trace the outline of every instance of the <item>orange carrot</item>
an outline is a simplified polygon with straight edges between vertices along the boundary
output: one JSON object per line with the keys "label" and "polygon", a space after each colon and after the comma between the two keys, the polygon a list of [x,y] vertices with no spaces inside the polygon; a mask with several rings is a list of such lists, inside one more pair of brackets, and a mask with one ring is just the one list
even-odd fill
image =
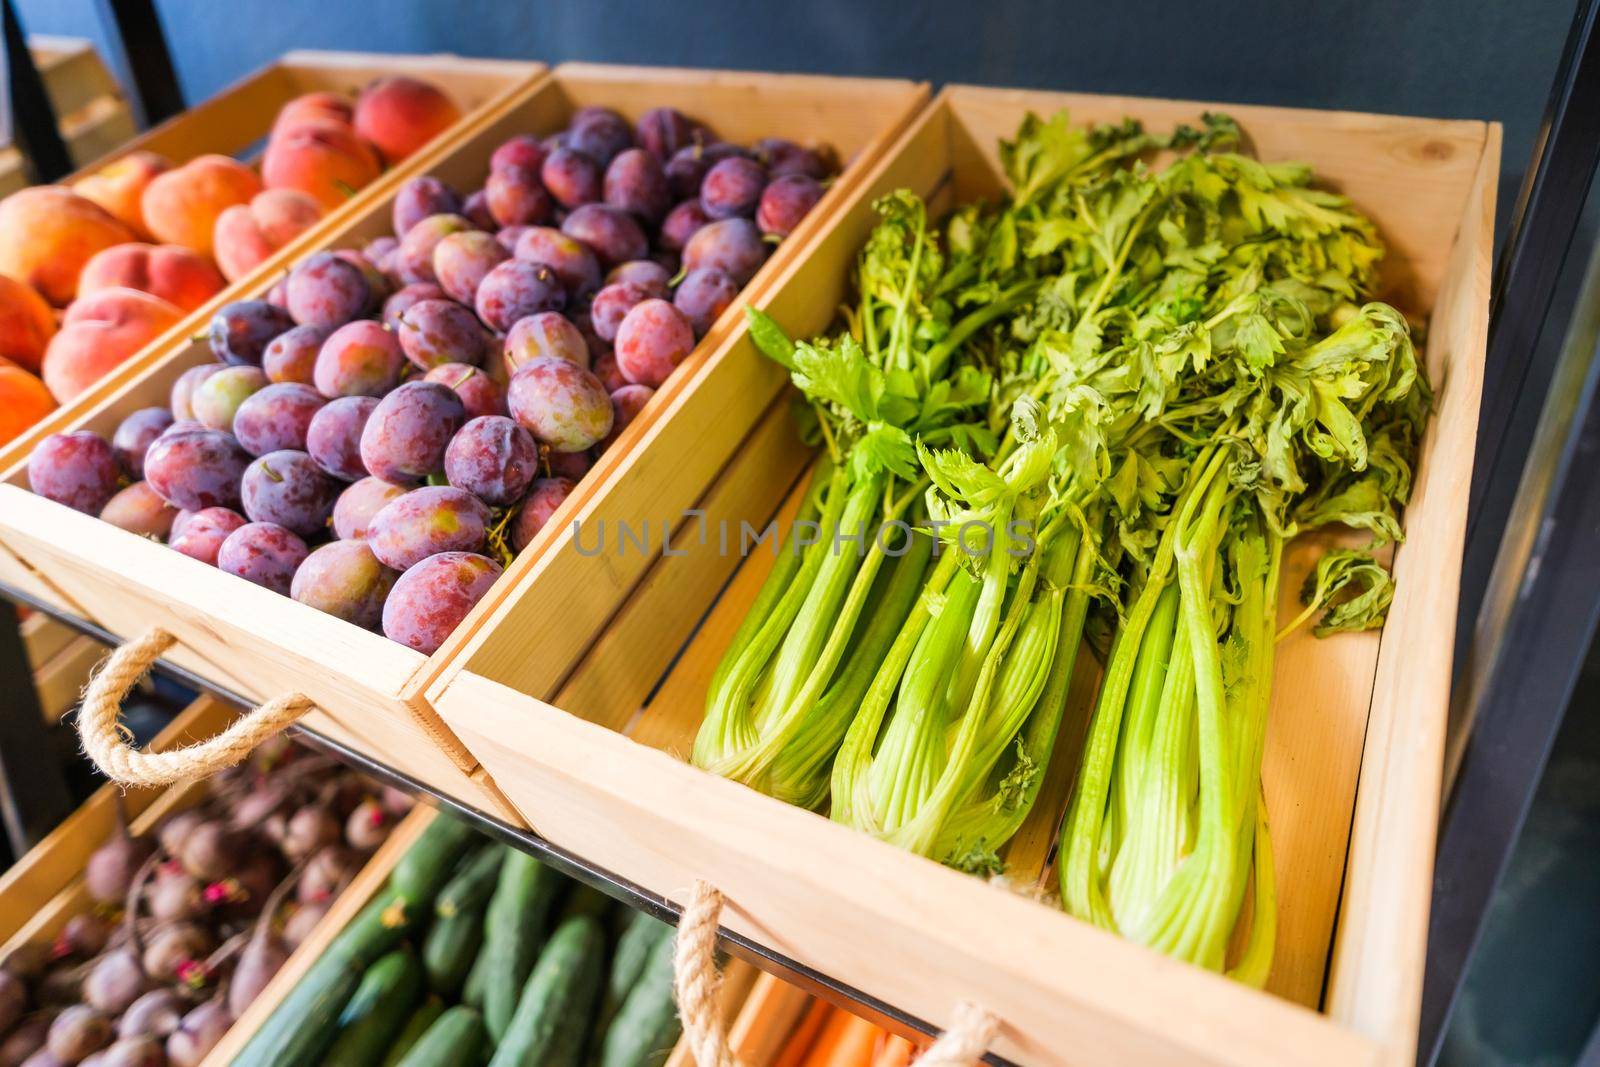
{"label": "orange carrot", "polygon": [[897,1035],[889,1035],[882,1048],[873,1062],[871,1067],[908,1067],[916,1050],[914,1045],[908,1040]]}
{"label": "orange carrot", "polygon": [[824,1043],[820,1042],[818,1048],[807,1061],[807,1067],[870,1067],[874,1042],[880,1032],[876,1026],[853,1015],[841,1012],[845,1024],[839,1029],[837,1041],[830,1048],[824,1048]]}
{"label": "orange carrot", "polygon": [[772,1067],[800,1067],[821,1033],[832,1012],[832,1008],[821,1000],[813,1000],[802,1020],[788,1040],[774,1063]]}

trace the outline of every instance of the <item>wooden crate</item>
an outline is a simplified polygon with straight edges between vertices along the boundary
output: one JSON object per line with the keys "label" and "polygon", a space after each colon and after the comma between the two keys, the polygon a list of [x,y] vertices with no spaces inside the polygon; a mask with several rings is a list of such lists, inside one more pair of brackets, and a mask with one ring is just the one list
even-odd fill
{"label": "wooden crate", "polygon": [[[441,678],[431,701],[537,833],[646,888],[681,902],[696,878],[712,881],[727,897],[724,926],[937,1028],[968,998],[1003,1020],[995,1052],[1023,1064],[1408,1065],[1414,1057],[1448,690],[1454,613],[1482,371],[1500,129],[1491,124],[1230,106],[1263,158],[1303,160],[1376,219],[1390,247],[1383,296],[1428,322],[1427,359],[1441,402],[1426,438],[1395,568],[1398,589],[1385,631],[1320,641],[1298,636],[1280,644],[1264,774],[1273,826],[1281,910],[1271,990],[1262,993],[1123,941],[1035,899],[1053,884],[1051,846],[1069,795],[1088,707],[1069,707],[1050,775],[1031,820],[1010,846],[1008,889],[940,866],[682,763],[702,717],[708,678],[771,563],[758,551],[723,585],[731,563],[714,549],[661,557],[549,704],[522,695],[543,649],[519,641],[512,596],[473,634],[458,674]],[[1012,134],[1024,113],[1070,108],[1076,121],[1138,117],[1162,130],[1218,105],[956,87],[944,91],[775,285],[767,310],[795,336],[826,328],[843,296],[848,265],[873,222],[873,197],[907,187],[944,208],[1001,190],[996,141]],[[784,506],[801,464],[784,412],[773,407],[700,499],[708,520],[748,518],[757,528]],[[1308,561],[1302,545],[1287,559],[1283,595],[1291,596]],[[724,359],[759,363],[744,337]],[[727,396],[727,406],[761,407],[765,396]]]}
{"label": "wooden crate", "polygon": [[[132,113],[113,77],[90,41],[84,38],[44,35],[29,35],[29,48],[59,123],[61,136],[74,163],[85,166],[135,136],[137,132]],[[28,171],[21,153],[12,145],[0,146],[0,197],[29,185]]]}
{"label": "wooden crate", "polygon": [[[131,824],[163,795],[159,790],[133,788],[125,791],[108,783],[94,792],[86,802],[0,876],[0,945],[9,941],[30,917],[42,912],[52,900],[77,882],[89,855],[113,833],[117,793],[121,793],[125,813]],[[210,736],[233,715],[228,707],[208,698],[199,698],[178,714],[151,744],[157,751],[180,745],[198,736]]]}
{"label": "wooden crate", "polygon": [[546,74],[544,63],[468,58],[444,55],[418,56],[296,50],[180,114],[134,138],[61,181],[68,186],[134,151],[151,151],[180,164],[203,154],[219,154],[254,162],[280,108],[295,97],[320,90],[352,95],[377,78],[392,74],[408,74],[436,84],[462,108],[462,118],[428,145],[411,155],[245,276],[227,287],[141,351],[113,369],[88,390],[0,449],[0,471],[27,457],[36,441],[71,424],[79,410],[131,380],[159,354],[201,331],[219,308],[253,291],[255,279],[275,276],[310,250],[321,246],[383,189],[421,171],[448,146],[491,116],[517,92]]}
{"label": "wooden crate", "polygon": [[[539,675],[556,679],[570,670],[642,576],[650,559],[587,559],[567,550],[568,521],[559,516],[520,556],[448,644],[430,658],[26,492],[26,471],[19,462],[0,489],[0,541],[14,560],[0,556],[0,581],[31,582],[35,594],[87,613],[110,632],[131,636],[157,623],[181,639],[174,660],[248,697],[263,699],[293,688],[320,704],[307,723],[465,801],[514,821],[519,817],[476,772],[477,760],[450,734],[423,698],[425,691],[496,604],[515,589],[519,648],[530,626],[537,629]],[[530,87],[426,169],[462,189],[482,181],[493,149],[513,134],[558,130],[579,106],[607,105],[634,119],[650,106],[673,105],[710,124],[723,136],[745,143],[773,134],[826,143],[852,162],[791,238],[782,243],[746,289],[746,300],[759,306],[811,238],[825,232],[833,212],[926,102],[926,86],[909,82],[568,64]],[[679,514],[739,446],[748,429],[782,387],[782,374],[745,355],[743,317],[730,311],[578,486],[563,512],[612,520],[636,514]],[[75,411],[69,426],[109,433],[128,412],[166,400],[172,381],[187,368],[213,359],[203,341],[172,346],[130,381]],[[327,242],[355,247],[389,230],[395,183],[367,201]],[[272,279],[260,273],[242,295],[263,294]],[[548,607],[562,604],[559,623]]]}

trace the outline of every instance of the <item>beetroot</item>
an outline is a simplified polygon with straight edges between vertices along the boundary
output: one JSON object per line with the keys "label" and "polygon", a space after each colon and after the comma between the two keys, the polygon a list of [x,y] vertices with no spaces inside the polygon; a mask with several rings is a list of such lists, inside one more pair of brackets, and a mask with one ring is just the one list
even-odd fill
{"label": "beetroot", "polygon": [[387,836],[391,827],[391,817],[377,800],[369,798],[359,803],[346,820],[344,837],[351,847],[363,852],[375,850]]}
{"label": "beetroot", "polygon": [[301,880],[302,868],[297,867],[275,887],[265,899],[254,928],[237,961],[226,992],[226,1005],[231,1016],[238,1017],[253,1002],[287,960],[289,952],[273,932],[273,918],[289,889]]}
{"label": "beetroot", "polygon": [[155,843],[143,838],[135,838],[128,831],[124,807],[119,793],[116,802],[117,829],[114,837],[91,854],[85,868],[85,885],[91,897],[98,903],[122,902],[136,872],[155,850]]}
{"label": "beetroot", "polygon": [[1,970],[25,981],[32,981],[41,977],[54,961],[53,953],[48,945],[36,942],[30,942],[19,946],[6,956],[0,966]]}
{"label": "beetroot", "polygon": [[149,1037],[136,1037],[120,1040],[83,1061],[84,1067],[165,1067],[166,1059],[161,1042]]}
{"label": "beetroot", "polygon": [[205,819],[202,811],[196,807],[175,814],[164,820],[157,832],[157,839],[162,849],[171,857],[178,854],[186,837]]}
{"label": "beetroot", "polygon": [[18,1067],[43,1049],[48,1031],[54,1016],[49,1012],[37,1012],[20,1021],[0,1043],[0,1067]]}
{"label": "beetroot", "polygon": [[184,978],[190,968],[212,951],[215,946],[212,936],[204,927],[194,922],[175,921],[161,925],[149,936],[142,958],[145,973],[155,981],[170,982]]}
{"label": "beetroot", "polygon": [[150,991],[131,1004],[117,1023],[117,1036],[121,1039],[141,1037],[164,1038],[176,1029],[189,1003],[174,988],[163,988]]}
{"label": "beetroot", "polygon": [[297,949],[312,932],[318,923],[326,916],[332,905],[332,899],[318,902],[300,905],[286,921],[283,932],[283,938],[286,944],[291,950]]}
{"label": "beetroot", "polygon": [[113,1037],[113,1028],[110,1015],[86,1005],[75,1005],[65,1009],[54,1019],[47,1033],[46,1050],[60,1063],[69,1065],[77,1063],[110,1044]]}
{"label": "beetroot", "polygon": [[343,832],[338,820],[330,810],[326,802],[320,800],[302,807],[290,818],[282,846],[285,856],[294,861],[304,860],[324,846],[338,843],[343,838]]}
{"label": "beetroot", "polygon": [[96,961],[82,983],[81,994],[84,1001],[90,1006],[110,1015],[120,1014],[150,989],[150,985],[138,952],[131,944],[107,952]]}
{"label": "beetroot", "polygon": [[185,1015],[178,1028],[167,1038],[165,1052],[172,1067],[198,1067],[205,1057],[222,1039],[234,1021],[220,995],[201,1003]]}
{"label": "beetroot", "polygon": [[164,866],[158,874],[154,884],[147,889],[146,904],[151,915],[157,919],[167,921],[199,918],[210,909],[204,896],[201,882],[176,865]]}
{"label": "beetroot", "polygon": [[206,819],[197,824],[183,842],[175,856],[186,871],[196,878],[209,882],[218,881],[231,875],[240,863],[241,835],[220,820]]}
{"label": "beetroot", "polygon": [[353,879],[360,862],[349,850],[337,845],[329,845],[324,847],[310,857],[297,880],[296,900],[302,904],[324,903],[339,893]]}
{"label": "beetroot", "polygon": [[27,993],[23,982],[15,976],[5,971],[0,971],[0,1033],[3,1033],[19,1020],[27,1009]]}
{"label": "beetroot", "polygon": [[87,912],[74,916],[66,922],[57,940],[58,951],[82,957],[91,957],[103,951],[109,942],[114,928],[112,923],[97,913]]}

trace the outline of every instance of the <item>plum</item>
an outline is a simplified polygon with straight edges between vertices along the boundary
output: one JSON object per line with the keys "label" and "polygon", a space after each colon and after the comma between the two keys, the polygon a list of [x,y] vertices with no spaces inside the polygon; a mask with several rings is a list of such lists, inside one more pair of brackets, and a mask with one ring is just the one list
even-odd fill
{"label": "plum", "polygon": [[286,299],[289,312],[295,323],[334,329],[360,317],[374,304],[374,292],[367,276],[359,266],[332,252],[317,252],[292,269],[286,283]]}
{"label": "plum", "polygon": [[337,328],[323,344],[313,369],[313,381],[317,390],[330,399],[345,396],[383,396],[399,382],[406,358],[394,333],[372,320],[358,320]]}
{"label": "plum", "polygon": [[395,270],[400,281],[405,285],[437,281],[433,269],[433,256],[436,245],[447,235],[479,228],[461,214],[436,214],[423,219],[412,225],[402,237],[399,249],[395,252]]}
{"label": "plum", "polygon": [[602,167],[608,165],[618,154],[634,146],[633,130],[624,118],[614,110],[597,106],[588,106],[576,112],[565,136],[566,144],[596,160]]}
{"label": "plum", "polygon": [[167,408],[149,407],[134,412],[122,420],[113,434],[110,442],[117,460],[123,469],[136,479],[142,478],[144,455],[150,444],[176,421]]}
{"label": "plum", "polygon": [[475,308],[480,319],[493,329],[504,334],[518,319],[545,311],[559,311],[566,306],[567,296],[565,287],[553,269],[545,264],[512,259],[501,263],[486,275],[477,289]]}
{"label": "plum", "polygon": [[194,418],[191,403],[194,390],[205,380],[225,367],[225,363],[210,363],[188,368],[176,379],[169,395],[169,407],[176,421],[190,420]]}
{"label": "plum", "polygon": [[646,300],[660,297],[634,282],[615,282],[607,285],[596,294],[590,306],[591,326],[597,336],[607,342],[614,342],[622,320],[634,307]]}
{"label": "plum", "polygon": [[645,149],[631,148],[620,152],[607,167],[603,180],[603,199],[609,205],[631,213],[648,224],[658,223],[672,204],[672,194],[667,178],[657,157]]}
{"label": "plum", "polygon": [[621,374],[614,351],[608,351],[594,359],[592,370],[608,393],[614,392],[622,387],[631,383]]}
{"label": "plum", "polygon": [[407,181],[395,195],[392,210],[392,224],[395,235],[402,237],[417,223],[430,216],[439,215],[459,214],[462,206],[461,196],[445,182],[430,176],[421,176]]}
{"label": "plum", "polygon": [[513,164],[509,164],[492,171],[484,186],[485,206],[497,226],[528,225],[541,224],[549,218],[553,208],[551,196],[541,182],[538,170]]}
{"label": "plum", "polygon": [[497,225],[488,205],[487,192],[483,189],[478,189],[470,194],[464,202],[461,213],[472,225],[481,230],[490,231]]}
{"label": "plum", "polygon": [[704,336],[722,313],[737,297],[740,287],[730,276],[715,268],[703,267],[688,272],[673,295],[672,303],[689,321],[697,338]]}
{"label": "plum", "polygon": [[395,484],[408,485],[417,483],[442,470],[445,451],[451,438],[466,420],[465,407],[459,396],[449,387],[436,382],[414,381],[402,385],[381,399],[363,429],[360,445],[361,457],[368,473]]}
{"label": "plum", "polygon": [[297,569],[291,583],[290,594],[295,600],[366,629],[374,629],[381,622],[384,602],[399,575],[380,563],[364,540],[336,540],[312,550]]}
{"label": "plum", "polygon": [[190,400],[190,404],[194,418],[207,428],[222,431],[231,430],[235,413],[248,397],[270,384],[263,370],[258,366],[243,365],[226,367],[210,376],[196,388]]}
{"label": "plum", "polygon": [[181,431],[170,430],[152,444],[145,457],[145,478],[160,496],[177,508],[194,511],[215,507],[236,508],[240,501],[240,480],[252,458],[229,433],[201,428]]}
{"label": "plum", "polygon": [[491,173],[505,168],[514,166],[529,169],[537,173],[549,152],[538,138],[530,134],[516,134],[497,147],[491,155],[489,165]]}
{"label": "plum", "polygon": [[601,267],[593,252],[583,243],[553,227],[535,226],[523,231],[517,238],[514,250],[516,258],[531,262],[542,263],[554,271],[565,287],[569,298],[574,300],[597,290],[601,284]]}
{"label": "plum", "polygon": [[310,422],[326,402],[325,397],[309,386],[296,383],[267,384],[238,405],[233,422],[233,434],[245,450],[256,456],[282,449],[304,449]]}
{"label": "plum", "polygon": [[353,481],[368,476],[360,454],[360,442],[363,430],[378,402],[377,398],[366,396],[340,397],[328,402],[314,414],[307,427],[305,449],[323,470],[339,479]]}
{"label": "plum", "polygon": [[661,263],[650,259],[625,262],[614,267],[606,274],[605,281],[607,285],[623,282],[633,283],[643,289],[652,297],[666,297],[669,291],[672,275]]}
{"label": "plum", "polygon": [[575,209],[562,221],[561,232],[588,245],[605,268],[631,260],[647,258],[649,247],[646,236],[636,219],[628,213],[605,204],[589,203]]}
{"label": "plum", "polygon": [[615,346],[618,368],[630,383],[659,387],[676,367],[693,351],[695,344],[694,329],[684,314],[666,300],[652,299],[640,303],[630,310],[618,328]]}
{"label": "plum", "polygon": [[329,333],[325,328],[311,325],[297,325],[274,338],[267,346],[262,357],[262,368],[270,382],[277,383],[296,383],[311,385],[316,358]]}
{"label": "plum", "polygon": [[492,234],[475,230],[446,235],[436,246],[433,255],[433,270],[438,283],[452,299],[470,306],[482,281],[496,265],[510,258],[510,254]]}
{"label": "plum", "polygon": [[[467,552],[446,552],[426,558],[408,570],[397,579],[382,608],[383,632],[387,637],[427,655],[436,651],[490,588],[502,572],[501,565],[485,556]],[[335,542],[334,544],[365,544],[361,542]]]}
{"label": "plum", "polygon": [[218,549],[216,565],[220,570],[288,596],[294,575],[308,554],[308,548],[300,536],[283,526],[269,522],[251,522],[231,532]]}
{"label": "plum", "polygon": [[473,312],[461,304],[446,299],[418,301],[400,315],[395,331],[400,347],[412,364],[425,371],[446,363],[480,364],[485,354],[486,340],[483,328]]}
{"label": "plum", "polygon": [[572,491],[576,482],[566,477],[555,476],[534,481],[510,529],[512,547],[519,553],[549,521],[556,510]]}
{"label": "plum", "polygon": [[602,450],[611,447],[622,432],[635,418],[656,391],[648,386],[631,384],[613,391],[610,396],[613,413],[613,426],[611,432],[599,443]]}
{"label": "plum", "polygon": [[396,291],[385,300],[380,317],[382,324],[393,330],[398,328],[400,317],[412,306],[425,300],[448,299],[448,294],[434,282],[423,282],[405,285]]}
{"label": "plum", "polygon": [[165,501],[144,481],[136,481],[114,494],[98,514],[101,520],[133,533],[164,542],[170,533],[173,522],[178,514],[177,510]]}
{"label": "plum", "polygon": [[688,145],[677,150],[664,164],[664,173],[668,181],[670,190],[676,199],[685,200],[694,199],[697,203],[701,185],[714,160],[708,157],[700,145]]}
{"label": "plum", "polygon": [[768,180],[767,172],[758,162],[741,156],[733,156],[716,162],[706,173],[699,192],[700,203],[707,216],[714,220],[753,216]]}
{"label": "plum", "polygon": [[781,138],[764,138],[754,146],[756,156],[774,179],[787,176],[801,176],[820,182],[828,177],[831,169],[828,161],[820,151],[804,147],[794,142]]}
{"label": "plum", "polygon": [[681,253],[692,236],[711,221],[699,204],[698,199],[682,201],[671,209],[663,221],[658,236],[658,244],[664,250]]}
{"label": "plum", "polygon": [[756,222],[763,233],[780,237],[788,237],[823,195],[824,189],[814,178],[801,174],[790,174],[775,179],[763,191],[756,214]]}
{"label": "plum", "polygon": [[685,270],[690,271],[707,267],[716,268],[731,277],[741,286],[748,284],[766,258],[769,250],[757,226],[750,220],[741,217],[715,221],[695,231],[684,247],[682,261]]}
{"label": "plum", "polygon": [[510,382],[507,397],[510,414],[539,441],[558,453],[584,451],[602,440],[611,429],[613,415],[609,398],[599,380],[588,371],[567,360],[541,356],[517,370]]}
{"label": "plum", "polygon": [[516,321],[508,332],[503,347],[504,360],[508,368],[514,370],[534,358],[545,356],[566,359],[586,368],[591,364],[588,345],[578,328],[560,313],[548,311],[522,318]]}
{"label": "plum", "polygon": [[446,450],[443,470],[451,485],[472,494],[489,505],[506,506],[519,500],[539,471],[539,449],[532,436],[512,419],[501,416],[486,416],[470,420],[457,433]]}
{"label": "plum", "polygon": [[650,109],[640,117],[635,130],[637,143],[663,163],[684,147],[693,145],[695,130],[693,123],[681,112],[674,107],[664,106]]}
{"label": "plum", "polygon": [[170,548],[210,566],[216,566],[221,545],[229,535],[247,523],[246,519],[230,508],[218,506],[197,510],[179,525],[176,521],[168,539]]}
{"label": "plum", "polygon": [[461,399],[468,417],[506,414],[505,388],[481,368],[459,363],[447,363],[434,368],[424,375],[423,380],[442,384],[452,389]]}
{"label": "plum", "polygon": [[234,365],[260,365],[267,346],[275,338],[296,324],[290,313],[264,300],[246,300],[231,303],[218,310],[207,327],[208,344],[214,356],[221,362]]}
{"label": "plum", "polygon": [[490,512],[486,504],[471,493],[453,486],[425,486],[410,491],[388,503],[371,518],[366,539],[374,554],[385,565],[402,572],[430,556],[445,552],[478,552],[485,546]]}
{"label": "plum", "polygon": [[306,452],[290,449],[282,449],[265,454],[249,465],[242,478],[241,495],[244,512],[252,522],[270,522],[284,527],[304,537],[314,536],[326,529],[340,487]]}
{"label": "plum", "polygon": [[387,504],[407,492],[404,487],[396,486],[374,477],[368,476],[354,482],[345,488],[336,501],[332,514],[332,527],[336,537],[347,540],[364,539],[368,534],[373,516]]}
{"label": "plum", "polygon": [[542,162],[540,172],[541,183],[552,198],[565,208],[571,210],[583,205],[600,201],[603,194],[603,166],[590,156],[571,148],[561,147],[550,152]]}

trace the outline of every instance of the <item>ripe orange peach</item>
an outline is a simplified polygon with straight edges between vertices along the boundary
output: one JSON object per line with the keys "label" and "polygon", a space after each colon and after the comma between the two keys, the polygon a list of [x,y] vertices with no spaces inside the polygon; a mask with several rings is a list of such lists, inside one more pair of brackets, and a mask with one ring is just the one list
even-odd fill
{"label": "ripe orange peach", "polygon": [[112,162],[74,184],[74,191],[99,205],[130,228],[140,240],[148,240],[151,234],[145,224],[141,202],[144,190],[155,177],[172,169],[172,162],[161,155],[148,151],[135,151]]}
{"label": "ripe orange peach", "polygon": [[294,189],[266,189],[246,205],[236,205],[226,210],[218,219],[213,243],[217,262],[224,276],[231,282],[243,276],[317,222],[323,213],[319,204],[307,194]]}
{"label": "ripe orange peach", "polygon": [[54,313],[46,302],[32,287],[0,274],[0,359],[8,360],[31,372],[38,371],[47,344],[57,329]]}
{"label": "ripe orange peach", "polygon": [[423,146],[460,119],[460,109],[437,87],[414,78],[403,76],[381,78],[365,88],[359,96],[354,113],[354,125],[357,133],[375,145],[385,160],[392,165]]}
{"label": "ripe orange peach", "polygon": [[381,165],[374,150],[349,127],[338,123],[324,121],[297,124],[279,131],[271,137],[262,161],[262,175],[267,187],[294,189],[307,194],[326,211],[333,211],[358,190],[379,176]]}
{"label": "ripe orange peach", "polygon": [[351,101],[343,95],[330,91],[318,91],[292,99],[281,108],[275,119],[272,131],[273,135],[299,125],[331,121],[348,126],[353,124],[353,109]]}
{"label": "ripe orange peach", "polygon": [[64,317],[62,328],[49,343],[43,363],[43,381],[59,402],[66,403],[183,319],[184,314],[177,306],[150,294],[127,288],[108,288],[94,292],[75,302]]}
{"label": "ripe orange peach", "polygon": [[39,379],[21,367],[0,358],[0,445],[9,442],[43,418],[55,408],[56,404],[49,391]]}
{"label": "ripe orange peach", "polygon": [[182,245],[208,256],[212,254],[212,241],[217,218],[229,206],[246,203],[263,189],[261,180],[250,168],[228,157],[214,154],[201,156],[184,165],[155,178],[146,188],[141,201],[145,220],[153,236],[164,243]]}
{"label": "ripe orange peach", "polygon": [[133,289],[162,298],[185,312],[193,311],[205,303],[226,285],[222,275],[211,261],[193,250],[177,245],[157,245],[131,243],[112,247],[95,255],[84,268],[79,281],[80,300],[89,293],[103,289],[117,287]]}
{"label": "ripe orange peach", "polygon": [[100,250],[133,240],[132,231],[98,205],[63,186],[50,185],[20,190],[0,201],[0,273],[32,286],[50,303],[62,307],[76,296],[78,277],[85,263]]}

